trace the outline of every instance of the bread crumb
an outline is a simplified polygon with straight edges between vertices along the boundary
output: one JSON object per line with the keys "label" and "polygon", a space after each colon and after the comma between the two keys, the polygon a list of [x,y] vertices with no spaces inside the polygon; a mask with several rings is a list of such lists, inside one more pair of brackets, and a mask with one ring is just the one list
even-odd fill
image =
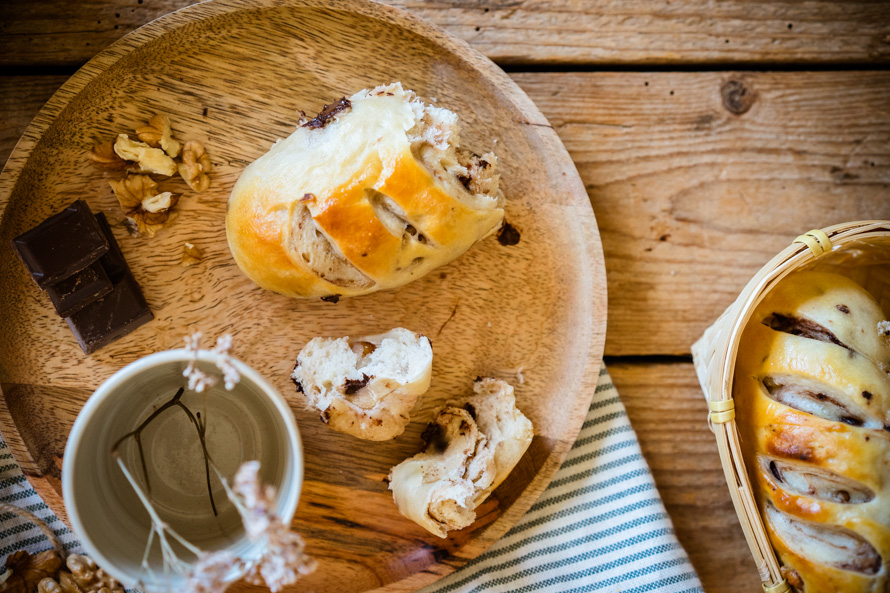
{"label": "bread crumb", "polygon": [[516,371],[515,375],[517,380],[519,384],[524,384],[524,374],[523,376],[524,365],[520,365]]}

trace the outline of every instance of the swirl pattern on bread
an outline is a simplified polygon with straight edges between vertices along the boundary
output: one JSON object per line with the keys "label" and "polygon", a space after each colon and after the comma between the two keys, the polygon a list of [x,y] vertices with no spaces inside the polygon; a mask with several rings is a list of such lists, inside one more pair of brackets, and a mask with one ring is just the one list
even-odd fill
{"label": "swirl pattern on bread", "polygon": [[445,538],[450,530],[464,529],[476,519],[476,509],[507,476],[519,461],[533,440],[532,422],[516,408],[512,386],[503,381],[491,378],[479,378],[474,385],[474,395],[457,402],[448,403],[437,415],[424,433],[425,450],[391,469],[390,488],[399,511],[434,535]]}
{"label": "swirl pattern on bread", "polygon": [[232,190],[225,225],[230,249],[240,269],[260,286],[293,297],[353,296],[401,286],[458,257],[477,241],[498,230],[503,220],[503,197],[499,187],[498,159],[492,152],[479,156],[460,146],[460,126],[455,112],[421,102],[414,94],[396,83],[359,92],[328,107],[312,120],[302,119],[297,130],[247,167]]}
{"label": "swirl pattern on bread", "polygon": [[842,275],[799,271],[779,282],[756,308],[740,341],[733,390],[744,454],[767,531],[788,581],[797,591],[809,593],[881,593],[890,591],[890,347],[877,328],[886,317],[878,304],[862,287]]}

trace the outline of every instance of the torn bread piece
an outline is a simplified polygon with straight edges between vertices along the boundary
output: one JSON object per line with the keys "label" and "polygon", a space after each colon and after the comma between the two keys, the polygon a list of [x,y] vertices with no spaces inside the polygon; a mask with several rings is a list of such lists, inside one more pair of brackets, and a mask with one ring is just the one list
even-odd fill
{"label": "torn bread piece", "polygon": [[420,396],[428,390],[431,378],[432,348],[428,338],[403,328],[396,328],[386,333],[357,339],[343,338],[314,338],[299,353],[291,378],[306,398],[308,405],[320,412],[322,420],[335,430],[364,439],[376,441],[390,440],[401,434],[410,420],[410,413]]}
{"label": "torn bread piece", "polygon": [[427,445],[425,450],[394,467],[389,476],[395,502],[401,514],[414,521],[434,535],[444,538],[450,530],[462,529],[472,524],[476,517],[475,510],[514,468],[531,443],[533,436],[532,422],[516,408],[513,387],[503,381],[492,378],[479,378],[474,385],[474,395],[460,401],[447,403],[422,435]]}

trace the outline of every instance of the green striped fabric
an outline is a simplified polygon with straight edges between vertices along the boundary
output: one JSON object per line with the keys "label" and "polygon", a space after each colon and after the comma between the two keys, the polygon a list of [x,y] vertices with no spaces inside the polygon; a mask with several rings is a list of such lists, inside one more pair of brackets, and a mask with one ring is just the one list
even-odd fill
{"label": "green striped fabric", "polygon": [[[457,572],[424,589],[423,593],[477,592],[544,593],[580,593],[584,592],[633,593],[652,592],[679,593],[703,592],[697,576],[676,537],[617,391],[603,368],[587,418],[573,448],[551,484],[520,522],[488,551]],[[80,551],[74,534],[46,506],[21,473],[4,443],[0,438],[0,499],[26,508],[48,523],[68,551]],[[21,548],[34,552],[51,548],[40,530],[8,513],[0,515],[0,559]]]}
{"label": "green striped fabric", "polygon": [[700,583],[687,555],[677,540],[620,398],[605,368],[601,372],[590,409],[574,446],[550,485],[519,523],[485,553],[460,570],[424,589],[422,593],[478,592],[517,593],[580,593],[584,592],[631,593],[653,592],[678,593],[703,592]]}

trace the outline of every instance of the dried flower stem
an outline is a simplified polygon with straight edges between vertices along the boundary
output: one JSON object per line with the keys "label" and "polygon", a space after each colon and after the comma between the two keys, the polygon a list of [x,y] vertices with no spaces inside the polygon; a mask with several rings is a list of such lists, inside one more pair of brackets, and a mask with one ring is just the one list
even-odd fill
{"label": "dried flower stem", "polygon": [[168,566],[172,565],[179,572],[186,572],[191,566],[179,559],[167,538],[168,535],[177,541],[192,553],[199,555],[201,550],[186,540],[164,523],[153,507],[148,498],[119,456],[115,459],[146,511],[149,515],[152,523],[152,528],[143,558],[143,567],[150,573],[153,579],[157,580],[153,572],[149,567],[147,560],[153,541],[153,536],[157,533],[166,572]]}
{"label": "dried flower stem", "polygon": [[156,410],[134,430],[122,436],[112,447],[111,452],[112,456],[120,462],[119,445],[128,438],[132,437],[137,445],[147,492],[151,494],[151,488],[141,438],[142,431],[163,412],[173,407],[179,407],[186,413],[189,419],[196,428],[204,456],[206,480],[209,497],[214,516],[218,515],[213,495],[210,479],[210,457],[206,447],[205,435],[206,425],[194,416],[190,409],[181,402],[181,398],[184,393],[184,388],[180,388],[174,396]]}

